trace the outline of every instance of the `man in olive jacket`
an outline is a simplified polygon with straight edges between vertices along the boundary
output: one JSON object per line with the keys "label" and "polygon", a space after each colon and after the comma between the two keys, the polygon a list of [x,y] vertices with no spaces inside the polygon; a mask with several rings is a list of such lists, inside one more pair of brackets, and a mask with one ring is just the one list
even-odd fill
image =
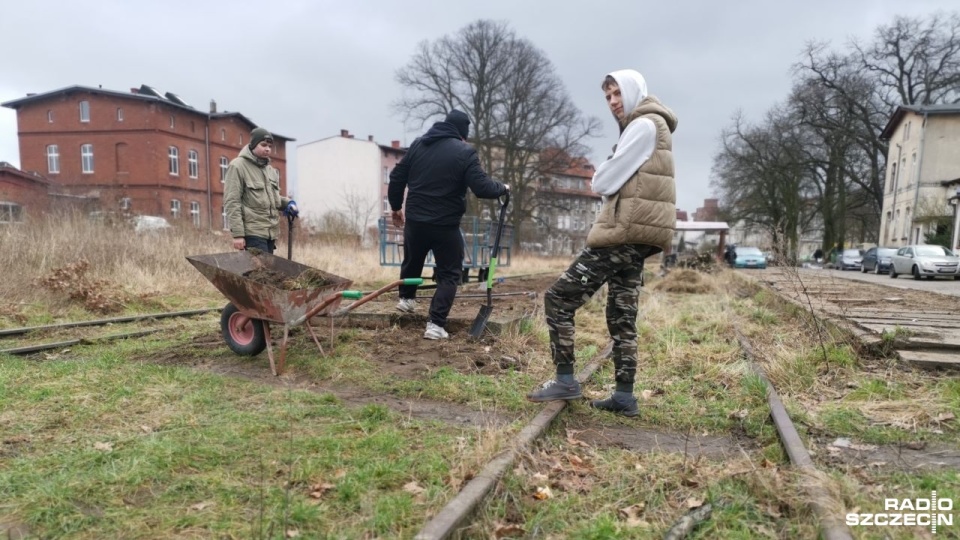
{"label": "man in olive jacket", "polygon": [[224,207],[235,250],[258,249],[272,254],[276,247],[275,242],[279,235],[279,221],[281,213],[293,216],[299,215],[296,202],[280,194],[280,172],[269,164],[273,148],[273,137],[266,129],[258,127],[252,131],[250,142],[229,165],[225,178]]}
{"label": "man in olive jacket", "polygon": [[613,343],[612,357],[615,370],[615,390],[610,398],[591,401],[591,406],[625,416],[636,416],[639,412],[633,390],[637,361],[637,332],[638,298],[645,258],[669,248],[676,224],[674,165],[672,153],[672,135],[678,123],[673,112],[648,92],[645,80],[637,71],[627,69],[608,73],[601,86],[607,103],[619,126],[620,136],[612,157],[598,167],[592,180],[591,189],[603,197],[603,206],[587,237],[587,246],[545,294],[545,313],[556,377],[526,396],[531,401],[575,400],[582,397],[580,385],[574,376],[574,312],[607,283],[606,321]]}

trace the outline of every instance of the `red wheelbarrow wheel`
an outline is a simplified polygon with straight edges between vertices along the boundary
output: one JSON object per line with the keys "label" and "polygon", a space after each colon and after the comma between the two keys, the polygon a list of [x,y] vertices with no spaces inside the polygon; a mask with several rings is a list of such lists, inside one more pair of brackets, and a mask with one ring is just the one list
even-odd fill
{"label": "red wheelbarrow wheel", "polygon": [[237,354],[245,356],[255,356],[264,350],[266,346],[266,341],[262,322],[258,319],[251,319],[241,314],[232,303],[228,303],[222,311],[221,316],[221,329],[224,340],[230,349]]}

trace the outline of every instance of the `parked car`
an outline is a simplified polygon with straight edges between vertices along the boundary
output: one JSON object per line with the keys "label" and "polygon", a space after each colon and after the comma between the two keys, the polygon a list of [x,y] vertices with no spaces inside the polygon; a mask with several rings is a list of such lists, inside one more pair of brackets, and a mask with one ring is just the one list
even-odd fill
{"label": "parked car", "polygon": [[901,274],[911,274],[917,281],[924,275],[930,279],[937,277],[951,277],[955,279],[960,279],[960,259],[950,250],[944,247],[936,245],[911,245],[900,248],[892,258],[890,273],[890,278],[896,278]]}
{"label": "parked car", "polygon": [[767,261],[765,256],[758,247],[741,247],[737,246],[735,250],[734,268],[752,268],[765,269],[767,266]]}
{"label": "parked car", "polygon": [[861,269],[862,273],[873,272],[876,274],[887,273],[890,269],[892,256],[897,253],[897,248],[881,247],[873,247],[866,251],[862,258]]}
{"label": "parked car", "polygon": [[134,231],[138,233],[157,232],[169,229],[173,226],[163,217],[141,215],[133,218]]}
{"label": "parked car", "polygon": [[835,267],[842,271],[850,269],[855,270],[860,270],[864,252],[859,249],[844,249],[836,259]]}

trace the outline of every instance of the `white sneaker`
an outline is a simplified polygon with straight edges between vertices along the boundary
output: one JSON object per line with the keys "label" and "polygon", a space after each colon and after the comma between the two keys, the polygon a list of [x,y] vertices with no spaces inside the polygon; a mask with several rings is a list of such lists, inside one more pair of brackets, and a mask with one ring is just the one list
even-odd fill
{"label": "white sneaker", "polygon": [[428,322],[424,336],[425,339],[437,340],[440,339],[449,339],[449,334],[445,330],[445,329],[431,322]]}
{"label": "white sneaker", "polygon": [[416,311],[416,307],[417,303],[416,299],[409,299],[401,298],[397,304],[396,309],[402,312],[409,313],[413,313]]}

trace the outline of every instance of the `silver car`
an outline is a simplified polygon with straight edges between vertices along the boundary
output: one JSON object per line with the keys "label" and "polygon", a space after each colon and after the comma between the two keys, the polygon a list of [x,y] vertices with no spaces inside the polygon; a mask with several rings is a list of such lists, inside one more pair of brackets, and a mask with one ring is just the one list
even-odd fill
{"label": "silver car", "polygon": [[890,278],[896,278],[901,274],[911,274],[917,280],[924,276],[930,279],[937,277],[951,277],[955,279],[960,279],[960,259],[950,250],[944,247],[936,245],[911,245],[900,248],[891,259]]}
{"label": "silver car", "polygon": [[844,249],[838,257],[836,263],[836,268],[838,268],[842,271],[850,269],[851,270],[861,270],[861,266],[863,255],[863,251],[859,249]]}

